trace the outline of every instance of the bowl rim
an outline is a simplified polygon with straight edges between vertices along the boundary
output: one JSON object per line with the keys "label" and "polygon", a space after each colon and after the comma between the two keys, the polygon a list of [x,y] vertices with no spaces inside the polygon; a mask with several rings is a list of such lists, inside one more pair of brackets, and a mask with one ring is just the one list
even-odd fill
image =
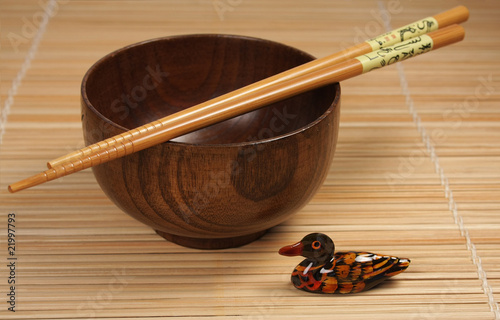
{"label": "bowl rim", "polygon": [[[82,80],[81,87],[81,99],[85,106],[102,120],[106,123],[124,132],[131,130],[120,125],[112,121],[96,109],[90,101],[87,95],[86,89],[86,85],[91,74],[103,63],[114,56],[132,48],[149,44],[153,42],[164,41],[180,38],[210,37],[233,38],[251,41],[266,42],[274,45],[278,45],[289,49],[314,60],[316,57],[304,51],[286,44],[271,40],[255,37],[242,35],[210,33],[196,33],[194,34],[184,34],[161,37],[154,38],[134,43],[115,50],[102,57],[93,64],[86,72]],[[322,114],[314,120],[301,127],[286,133],[267,138],[241,142],[227,143],[195,143],[175,141],[170,140],[163,142],[170,144],[195,147],[242,147],[251,146],[283,139],[290,137],[305,131],[315,126],[340,107],[340,103],[341,90],[340,83],[328,84],[327,86],[334,86],[335,94],[333,100],[323,114]]]}

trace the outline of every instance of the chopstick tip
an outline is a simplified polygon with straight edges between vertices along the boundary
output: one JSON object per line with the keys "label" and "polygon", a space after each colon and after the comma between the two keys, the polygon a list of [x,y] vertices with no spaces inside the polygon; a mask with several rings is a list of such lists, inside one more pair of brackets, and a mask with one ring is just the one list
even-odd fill
{"label": "chopstick tip", "polygon": [[457,7],[462,13],[462,14],[465,19],[464,21],[467,21],[470,15],[470,11],[469,10],[466,6],[462,5],[461,5]]}
{"label": "chopstick tip", "polygon": [[57,175],[52,175],[52,176],[49,180],[49,176],[46,174],[50,171],[45,171],[47,172],[42,172],[30,177],[20,181],[14,183],[8,186],[8,191],[11,193],[15,193],[22,190],[33,187],[54,179],[57,178]]}

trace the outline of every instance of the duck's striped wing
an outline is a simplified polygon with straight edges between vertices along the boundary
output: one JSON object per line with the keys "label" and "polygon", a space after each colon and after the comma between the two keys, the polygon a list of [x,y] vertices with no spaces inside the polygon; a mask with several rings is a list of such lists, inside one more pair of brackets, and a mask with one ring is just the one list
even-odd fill
{"label": "duck's striped wing", "polygon": [[342,293],[354,293],[369,289],[375,286],[387,278],[398,274],[404,271],[409,265],[410,261],[407,259],[390,256],[379,255],[367,252],[339,252],[335,254],[336,262],[334,269],[338,280],[339,290]]}

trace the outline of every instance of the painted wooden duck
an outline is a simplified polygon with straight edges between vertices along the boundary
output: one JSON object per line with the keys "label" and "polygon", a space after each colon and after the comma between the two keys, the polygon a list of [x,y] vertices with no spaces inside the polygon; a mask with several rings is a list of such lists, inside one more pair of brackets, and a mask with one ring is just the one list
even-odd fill
{"label": "painted wooden duck", "polygon": [[351,251],[334,253],[335,247],[330,237],[321,233],[311,233],[295,244],[283,247],[279,250],[279,254],[286,256],[302,256],[306,257],[293,271],[291,281],[296,288],[309,292],[320,293],[355,293],[370,289],[385,280],[406,270],[410,263],[410,259],[379,255],[367,252],[357,252]]}

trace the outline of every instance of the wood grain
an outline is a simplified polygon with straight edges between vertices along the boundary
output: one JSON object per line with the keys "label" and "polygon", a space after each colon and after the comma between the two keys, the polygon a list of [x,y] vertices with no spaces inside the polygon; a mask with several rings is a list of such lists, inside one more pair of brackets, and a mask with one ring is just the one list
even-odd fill
{"label": "wood grain", "polygon": [[[174,142],[161,144],[94,168],[94,173],[100,185],[108,196],[127,213],[150,226],[166,239],[191,247],[212,249],[239,246],[262,236],[266,230],[282,222],[306,203],[324,181],[334,153],[338,131],[340,108],[340,86],[335,84],[302,94],[177,138]],[[93,67],[83,81],[82,120],[86,144],[91,145],[160,118],[176,117],[179,111],[188,111],[191,106],[309,61],[313,58],[298,50],[272,42],[250,38],[216,35],[196,35],[168,38],[143,44],[117,54]],[[145,99],[133,101],[137,106],[118,100],[120,106],[127,107],[119,112],[113,106],[123,92],[135,92],[138,78],[140,86],[156,77],[165,76],[156,86],[152,83]],[[179,121],[172,130],[181,126]],[[136,141],[134,148],[140,150]]]}
{"label": "wood grain", "polygon": [[[5,192],[8,183],[40,171],[45,161],[84,146],[80,118],[80,83],[85,72],[98,58],[125,45],[156,37],[204,32],[248,35],[283,42],[320,57],[384,31],[378,2],[368,1],[240,1],[220,1],[226,11],[216,10],[212,1],[127,1],[73,1],[60,3],[13,101],[0,150],[0,207],[4,218],[9,211],[17,214],[19,277],[17,313],[12,314],[2,302],[0,312],[1,319],[142,319],[178,317],[189,319],[302,319],[312,316],[347,319],[399,317],[405,319],[496,319],[478,273],[479,257],[496,304],[500,290],[500,219],[500,129],[499,42],[498,1],[462,1],[471,11],[470,21],[465,24],[468,34],[463,43],[405,63],[402,70],[412,104],[403,92],[399,69],[394,66],[343,83],[341,124],[335,157],[322,189],[302,210],[255,242],[244,247],[213,252],[188,249],[168,242],[121,211],[102,193],[91,172],[84,172],[14,195]],[[278,256],[277,249],[315,231],[330,234],[339,250],[365,250],[412,258],[412,266],[403,274],[363,294],[340,297],[305,295],[293,287],[289,278],[296,261]],[[15,52],[7,37],[9,31],[22,35],[23,16],[30,21],[39,8],[38,2],[3,0],[2,5],[1,52],[2,108],[11,82],[25,58],[32,37]],[[391,25],[396,27],[457,5],[457,1],[400,1],[379,1],[388,11]],[[430,142],[443,174],[436,170],[428,146],[422,139],[422,127],[431,138]],[[1,260],[6,261],[6,221],[1,221]],[[449,206],[454,204],[469,235],[463,235]],[[4,262],[0,268],[0,289],[5,298],[7,270]],[[475,259],[468,240],[474,245]]]}

